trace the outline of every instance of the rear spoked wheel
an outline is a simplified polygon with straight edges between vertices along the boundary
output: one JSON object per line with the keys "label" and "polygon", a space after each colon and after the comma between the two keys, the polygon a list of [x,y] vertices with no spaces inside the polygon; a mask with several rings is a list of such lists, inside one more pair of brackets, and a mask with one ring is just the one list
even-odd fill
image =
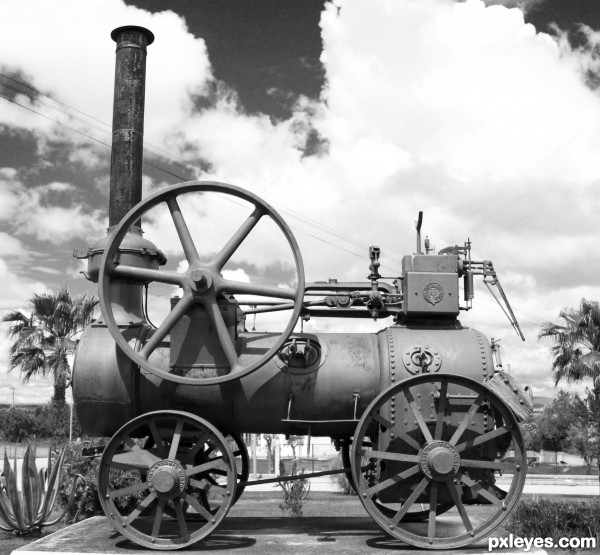
{"label": "rear spoked wheel", "polygon": [[[486,537],[506,519],[517,502],[523,489],[526,471],[526,453],[517,420],[503,400],[477,381],[465,377],[447,374],[424,374],[409,378],[387,389],[372,402],[361,418],[352,444],[351,459],[353,479],[359,498],[371,516],[386,533],[409,544],[430,549],[443,549],[463,546]],[[509,485],[500,487],[495,484],[499,472],[510,475]],[[508,451],[514,451],[513,463],[501,460]]]}
{"label": "rear spoked wheel", "polygon": [[112,525],[127,538],[145,547],[156,549],[178,549],[191,545],[208,537],[224,518],[235,499],[237,474],[234,454],[229,443],[216,428],[204,420],[188,413],[173,411],[158,411],[138,417],[121,428],[110,440],[101,458],[98,486],[101,504]]}

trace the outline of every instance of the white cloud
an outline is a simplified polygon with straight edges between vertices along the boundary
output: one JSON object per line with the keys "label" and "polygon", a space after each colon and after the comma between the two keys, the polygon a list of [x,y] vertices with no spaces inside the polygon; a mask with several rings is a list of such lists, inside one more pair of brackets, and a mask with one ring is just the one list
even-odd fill
{"label": "white cloud", "polygon": [[[538,381],[546,380],[549,362],[534,339],[540,320],[556,314],[566,304],[578,305],[578,295],[600,299],[600,293],[577,269],[600,273],[595,248],[596,180],[600,171],[597,142],[600,112],[597,94],[585,85],[581,71],[594,66],[590,51],[571,52],[566,44],[525,24],[521,10],[486,5],[478,0],[456,3],[449,0],[351,0],[338,12],[329,4],[321,19],[327,85],[319,102],[301,99],[292,119],[280,122],[242,112],[235,95],[221,86],[217,104],[201,113],[194,112],[190,93],[202,93],[213,80],[204,43],[187,32],[184,20],[169,11],[152,15],[114,0],[45,2],[41,0],[6,1],[0,7],[0,19],[11,22],[0,42],[0,63],[22,71],[37,87],[106,122],[110,121],[114,59],[109,33],[117,25],[134,23],[151,28],[157,40],[148,50],[146,137],[149,142],[182,150],[173,154],[188,156],[190,144],[212,166],[217,177],[247,188],[282,210],[297,234],[309,279],[363,280],[368,270],[368,244],[382,246],[382,263],[397,273],[401,255],[414,251],[414,220],[419,210],[425,210],[424,230],[438,248],[472,238],[477,257],[492,259],[518,316],[523,313],[529,341],[522,345],[501,314],[478,292],[474,311],[464,321],[503,341],[515,368],[521,365]],[[0,219],[12,216],[18,206],[27,206],[28,218],[14,228],[20,239],[29,236],[63,242],[68,232],[102,236],[99,213],[78,203],[52,204],[43,188],[14,184],[14,190],[0,190]],[[203,215],[217,204],[199,202],[189,223],[202,235],[207,254],[221,247],[223,238]],[[34,129],[39,136],[54,137],[52,125],[12,106],[2,117],[7,124]],[[178,241],[164,216],[145,223],[148,237],[171,256]],[[268,243],[248,249],[244,262],[266,266],[284,251]],[[300,148],[313,125],[329,143],[320,156],[304,157]],[[371,323],[310,322],[311,328],[345,331],[374,328]],[[94,164],[94,149],[71,156],[78,162]],[[29,28],[41,50],[21,30]],[[145,191],[157,188],[146,179]],[[17,179],[8,172],[6,182]]]}

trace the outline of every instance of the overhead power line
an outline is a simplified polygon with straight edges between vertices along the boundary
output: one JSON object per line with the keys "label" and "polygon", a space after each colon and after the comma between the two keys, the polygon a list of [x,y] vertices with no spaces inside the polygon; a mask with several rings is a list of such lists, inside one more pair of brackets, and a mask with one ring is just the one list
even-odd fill
{"label": "overhead power line", "polygon": [[[0,77],[4,79],[0,84],[8,90],[26,97],[30,102],[54,111],[82,124],[105,135],[112,136],[112,130],[110,125],[63,102],[59,101],[31,86],[0,72]],[[202,172],[220,179],[218,175],[188,163],[186,160],[146,141],[144,148],[144,153],[162,162],[170,164],[195,176]],[[294,210],[278,204],[280,210],[311,227],[359,247],[366,248],[370,245],[294,211]],[[0,94],[5,99],[19,106],[106,147],[111,148],[109,143],[47,115],[10,97]],[[532,171],[570,144],[588,130],[600,122],[598,118],[557,148],[528,171]],[[294,226],[294,229],[347,253],[363,258],[360,254]],[[150,166],[180,181],[189,180],[180,174],[153,163],[145,157],[145,162]],[[479,206],[474,213],[478,213],[497,198],[520,182],[515,179],[513,183],[505,187]],[[565,191],[529,213],[536,213],[570,191]],[[529,216],[525,216],[488,240],[480,244],[485,244],[498,235],[518,225]],[[560,172],[596,148],[573,160],[559,170]],[[467,218],[449,231],[464,225]],[[44,98],[50,99],[52,103],[46,102]],[[542,185],[540,182],[534,189]],[[569,190],[578,188],[580,184]],[[389,258],[393,262],[399,262]]]}

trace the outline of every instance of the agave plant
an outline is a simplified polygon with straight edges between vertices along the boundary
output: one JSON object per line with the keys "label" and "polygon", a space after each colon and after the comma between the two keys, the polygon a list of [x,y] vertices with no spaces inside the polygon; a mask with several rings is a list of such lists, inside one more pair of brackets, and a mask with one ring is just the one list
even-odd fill
{"label": "agave plant", "polygon": [[76,475],[71,492],[68,505],[59,516],[50,521],[50,517],[55,504],[60,483],[60,477],[65,456],[66,446],[61,450],[53,466],[49,451],[47,467],[38,471],[35,462],[36,447],[35,443],[27,447],[22,464],[21,491],[17,489],[17,462],[15,453],[14,470],[11,466],[5,448],[4,453],[4,484],[0,482],[0,529],[20,535],[26,535],[38,532],[44,527],[54,525],[61,520],[72,503],[74,498],[75,489],[75,481],[81,477]]}

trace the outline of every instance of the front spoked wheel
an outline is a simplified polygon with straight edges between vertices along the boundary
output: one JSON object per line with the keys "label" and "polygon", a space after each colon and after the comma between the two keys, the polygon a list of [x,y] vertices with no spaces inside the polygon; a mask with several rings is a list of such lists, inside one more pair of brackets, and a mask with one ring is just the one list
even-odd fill
{"label": "front spoked wheel", "polygon": [[101,458],[98,487],[101,504],[112,525],[124,536],[142,546],[154,549],[180,549],[207,538],[225,517],[235,498],[237,474],[234,455],[229,443],[216,428],[204,420],[191,414],[175,411],[159,411],[140,416],[123,426],[110,440]]}
{"label": "front spoked wheel", "polygon": [[[351,451],[352,475],[359,497],[371,516],[385,532],[409,544],[430,549],[442,549],[463,546],[486,537],[506,519],[517,502],[523,489],[526,471],[526,453],[517,420],[503,400],[480,383],[469,378],[447,374],[424,374],[410,378],[390,387],[372,402],[358,424]],[[501,489],[495,483],[498,473],[510,474],[510,485]],[[502,462],[502,458],[507,451],[514,451],[514,462]],[[426,522],[414,522],[411,511],[425,518]]]}

